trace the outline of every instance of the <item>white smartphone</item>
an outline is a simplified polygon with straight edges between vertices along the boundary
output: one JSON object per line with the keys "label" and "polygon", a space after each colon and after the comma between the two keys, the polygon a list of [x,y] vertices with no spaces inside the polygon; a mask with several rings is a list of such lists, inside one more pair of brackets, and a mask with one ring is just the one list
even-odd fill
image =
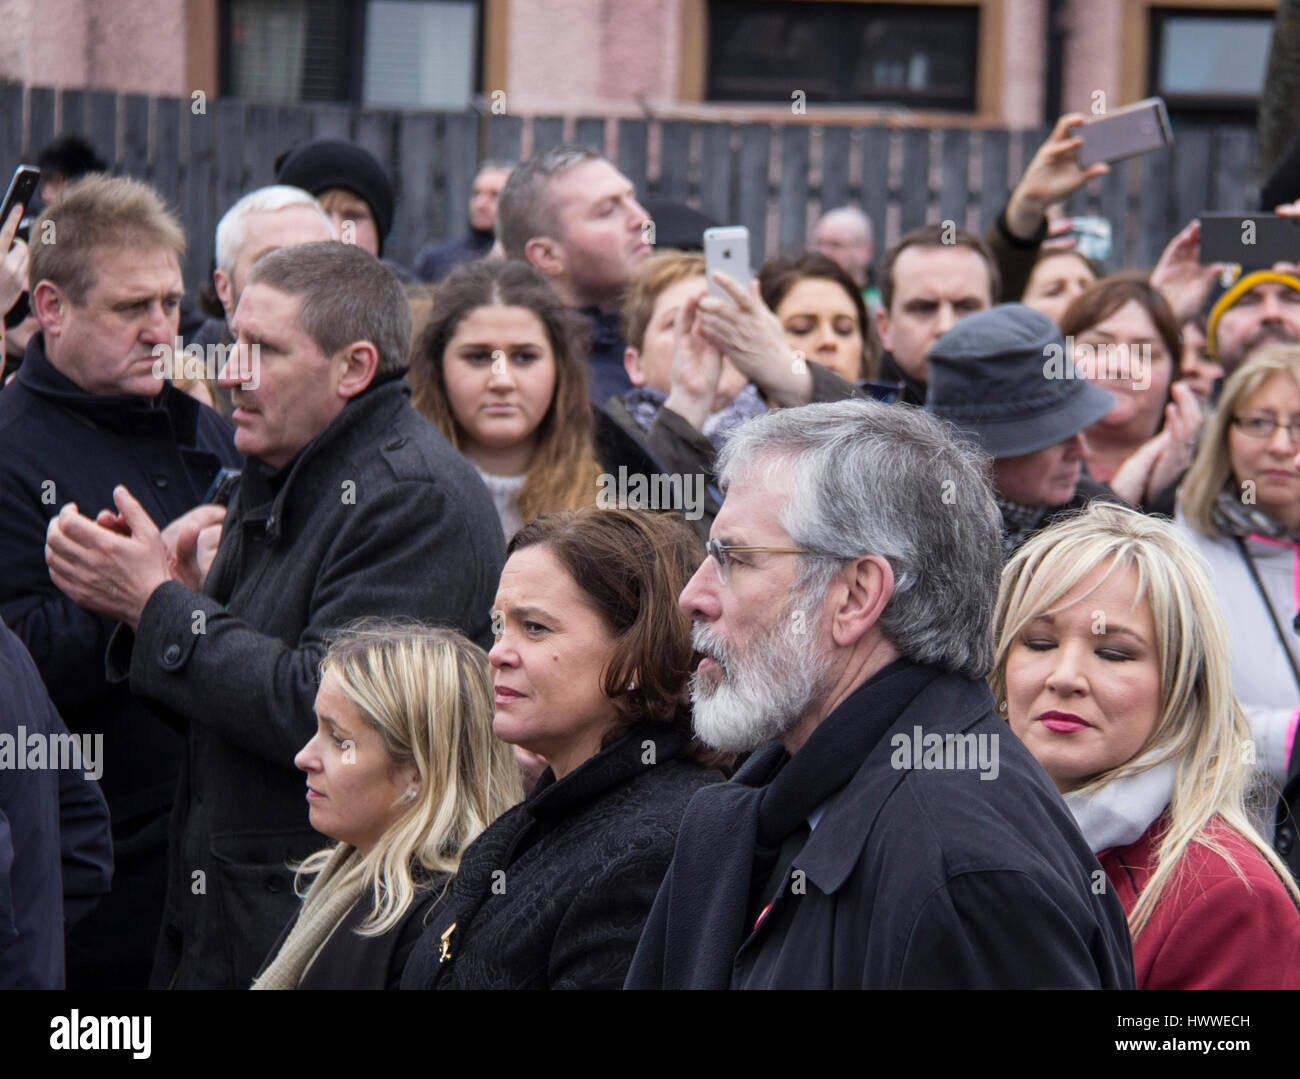
{"label": "white smartphone", "polygon": [[742,289],[749,290],[751,275],[749,252],[749,231],[743,226],[707,228],[703,234],[704,249],[709,293],[722,299],[731,299],[724,289],[713,280],[715,271],[721,270],[739,284]]}

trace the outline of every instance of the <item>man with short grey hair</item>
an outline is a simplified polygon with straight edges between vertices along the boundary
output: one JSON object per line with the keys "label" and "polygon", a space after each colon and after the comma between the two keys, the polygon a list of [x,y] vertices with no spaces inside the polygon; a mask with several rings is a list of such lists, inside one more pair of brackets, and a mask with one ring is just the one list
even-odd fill
{"label": "man with short grey hair", "polygon": [[1050,779],[997,715],[984,676],[993,665],[992,614],[999,578],[999,518],[986,479],[986,460],[937,421],[916,410],[851,400],[772,412],[736,429],[718,464],[727,499],[714,523],[708,556],[680,596],[702,658],[691,682],[696,732],[708,745],[752,754],[731,782],[697,792],[684,815],[675,854],[628,975],[631,988],[1133,987],[1132,960],[1123,910],[1077,827]]}
{"label": "man with short grey hair", "polygon": [[357,246],[325,241],[272,252],[254,265],[235,316],[240,368],[257,376],[241,383],[232,363],[220,380],[233,391],[236,445],[249,459],[230,501],[215,559],[205,570],[191,541],[180,544],[172,566],[149,517],[123,487],[115,492],[119,528],[66,510],[50,527],[46,553],[53,582],[77,603],[122,622],[108,648],[107,669],[159,714],[189,730],[189,743],[173,813],[167,898],[153,986],[245,988],[298,906],[288,865],[322,846],[322,838],[310,828],[302,778],[293,756],[312,736],[319,667],[330,633],[361,617],[410,618],[453,627],[483,645],[489,643],[491,603],[503,561],[504,542],[494,504],[472,466],[410,404],[410,386],[401,378],[412,335],[409,309],[399,282],[379,260]]}
{"label": "man with short grey hair", "polygon": [[[231,325],[251,267],[264,255],[283,247],[338,238],[332,223],[315,197],[300,188],[284,185],[269,185],[244,194],[222,217],[215,232],[215,269],[213,273],[213,285],[226,317],[206,319],[187,344],[196,344],[205,349],[214,346],[228,348],[235,342]],[[228,419],[232,409],[228,392],[210,382],[214,407]]]}
{"label": "man with short grey hair", "polygon": [[588,147],[561,145],[534,156],[515,169],[500,196],[497,209],[497,233],[507,258],[526,260],[544,276],[564,303],[579,310],[591,324],[593,336],[589,357],[589,396],[599,405],[632,389],[622,360],[626,349],[620,326],[623,295],[640,265],[653,251],[649,215],[637,200],[633,184],[604,157]]}

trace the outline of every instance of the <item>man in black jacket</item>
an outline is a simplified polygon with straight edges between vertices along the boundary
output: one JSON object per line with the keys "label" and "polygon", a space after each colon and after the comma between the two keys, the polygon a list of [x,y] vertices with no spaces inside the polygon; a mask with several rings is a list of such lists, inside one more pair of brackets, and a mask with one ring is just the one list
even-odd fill
{"label": "man in black jacket", "polygon": [[507,258],[526,260],[546,277],[561,300],[579,311],[591,325],[592,340],[589,352],[589,396],[597,406],[632,389],[624,367],[625,346],[620,325],[622,296],[640,264],[653,252],[650,216],[638,201],[633,184],[599,153],[588,147],[561,145],[538,154],[515,168],[501,194],[497,212],[497,234]]}
{"label": "man in black jacket", "polygon": [[435,284],[447,277],[457,266],[486,257],[495,243],[496,214],[498,199],[513,169],[513,164],[487,160],[481,165],[473,181],[469,205],[468,232],[460,238],[439,243],[431,241],[420,250],[413,264],[414,273],[419,280]]}
{"label": "man in black jacket", "polygon": [[54,581],[82,603],[102,610],[124,623],[109,647],[109,672],[128,679],[133,692],[189,730],[189,751],[172,822],[172,853],[164,928],[153,978],[155,986],[245,988],[298,903],[285,864],[323,845],[309,827],[304,784],[292,758],[315,730],[313,703],[328,634],[361,616],[408,617],[451,625],[482,644],[490,639],[490,608],[502,563],[503,539],[493,503],[470,465],[411,406],[403,379],[412,325],[400,284],[376,259],[354,246],[330,242],[303,245],[267,254],[252,270],[235,318],[239,349],[221,381],[233,390],[236,444],[250,459],[233,497],[215,560],[205,575],[189,543],[182,545],[173,580],[155,528],[128,493],[117,492],[127,538],[70,512],[50,529],[49,562]]}
{"label": "man in black jacket", "polygon": [[691,684],[696,734],[707,744],[732,752],[755,751],[731,782],[698,791],[683,817],[674,858],[638,947],[626,985],[635,988],[1133,987],[1132,961],[1123,910],[1052,782],[997,715],[983,677],[993,664],[991,622],[1000,569],[997,512],[983,476],[983,459],[918,410],[850,400],[773,412],[739,427],[724,448],[718,469],[727,493],[706,559],[679,598],[695,623],[695,646],[703,656]]}
{"label": "man in black jacket", "polygon": [[34,236],[51,235],[55,243],[34,243],[31,258],[32,305],[43,331],[31,338],[19,374],[0,394],[0,612],[29,650],[56,707],[74,734],[97,734],[104,739],[103,789],[112,813],[117,869],[112,894],[68,939],[68,979],[72,988],[143,988],[147,983],[161,917],[166,867],[167,826],[185,741],[133,698],[126,687],[106,682],[103,659],[114,621],[77,604],[55,588],[43,558],[46,529],[63,504],[74,503],[90,516],[112,506],[115,485],[129,485],[155,520],[169,523],[198,505],[221,466],[238,464],[231,431],[217,415],[164,381],[158,369],[176,335],[184,237],[179,224],[152,189],[131,180],[96,177],[84,180],[38,220]]}

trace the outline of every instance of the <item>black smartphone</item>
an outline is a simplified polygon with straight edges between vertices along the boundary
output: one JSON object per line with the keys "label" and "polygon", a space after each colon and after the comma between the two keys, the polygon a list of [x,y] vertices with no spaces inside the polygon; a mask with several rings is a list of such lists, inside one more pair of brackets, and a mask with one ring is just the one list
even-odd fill
{"label": "black smartphone", "polygon": [[1077,151],[1078,162],[1083,168],[1101,162],[1112,162],[1170,146],[1174,140],[1165,103],[1160,97],[1153,97],[1121,108],[1078,126],[1073,133],[1084,140]]}
{"label": "black smartphone", "polygon": [[1206,212],[1198,215],[1201,227],[1200,254],[1202,264],[1221,262],[1238,264],[1246,271],[1269,268],[1277,262],[1300,263],[1300,219],[1268,213],[1247,214],[1215,212]]}
{"label": "black smartphone", "polygon": [[241,475],[241,470],[223,466],[214,479],[203,499],[203,503],[210,503],[224,506],[228,504]]}
{"label": "black smartphone", "polygon": [[0,212],[0,228],[5,223],[16,204],[21,204],[26,210],[36,192],[40,179],[40,170],[32,166],[20,164],[15,170],[3,203],[3,208]]}

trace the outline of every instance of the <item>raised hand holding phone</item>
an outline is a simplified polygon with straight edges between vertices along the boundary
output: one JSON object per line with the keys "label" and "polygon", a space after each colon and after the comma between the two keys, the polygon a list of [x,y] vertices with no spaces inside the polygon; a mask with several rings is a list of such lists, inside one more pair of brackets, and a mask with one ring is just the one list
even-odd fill
{"label": "raised hand holding phone", "polygon": [[29,252],[26,243],[15,238],[25,210],[23,204],[15,204],[0,229],[0,245],[5,253],[0,262],[0,314],[8,312],[28,288],[28,266]]}

